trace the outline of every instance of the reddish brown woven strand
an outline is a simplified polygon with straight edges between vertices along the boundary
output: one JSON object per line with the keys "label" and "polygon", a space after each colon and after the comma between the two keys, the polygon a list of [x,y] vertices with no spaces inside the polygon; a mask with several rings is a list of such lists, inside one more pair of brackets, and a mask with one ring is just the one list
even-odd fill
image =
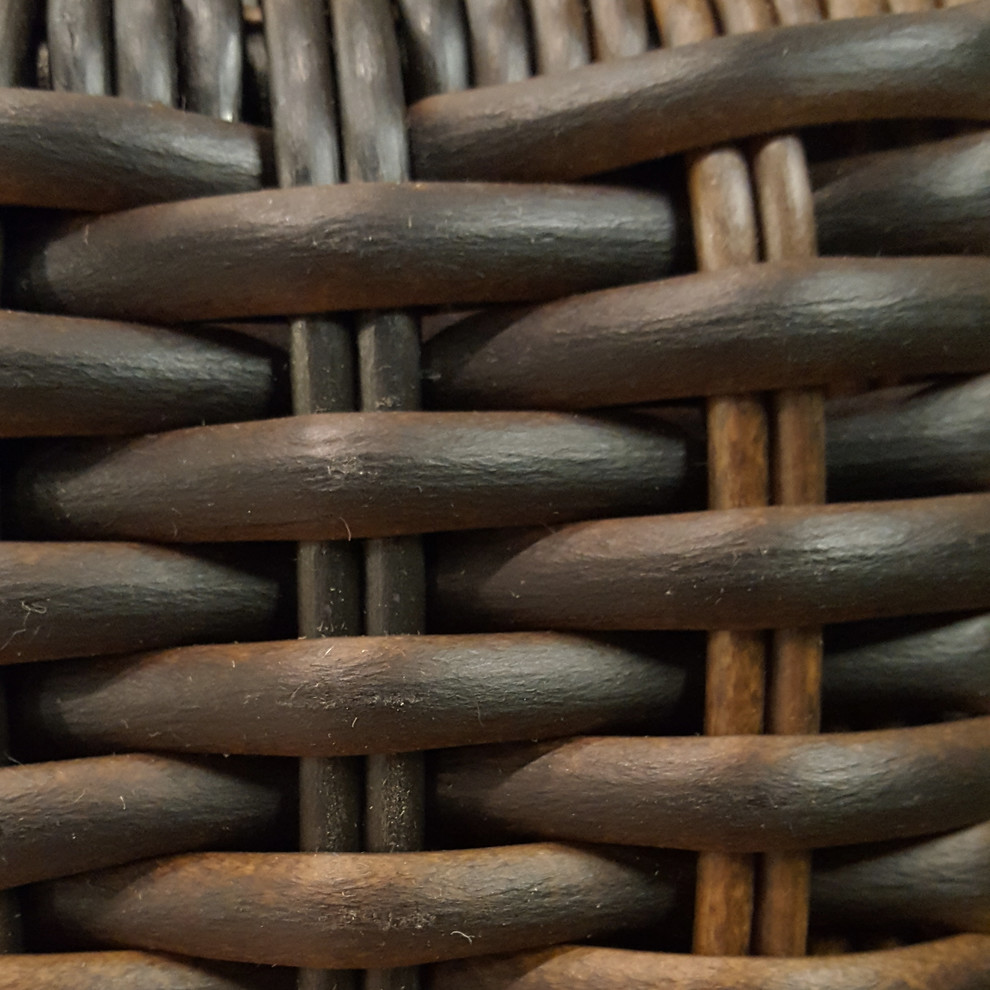
{"label": "reddish brown woven strand", "polygon": [[[737,150],[726,146],[689,158],[688,179],[699,271],[710,271],[757,261],[757,232],[746,163]],[[767,503],[768,476],[766,422],[760,399],[740,396],[709,398],[707,417],[709,504],[714,509],[759,506]],[[711,634],[708,642],[705,731],[716,736],[760,732],[763,712],[764,649],[760,632],[719,631]],[[710,955],[745,954],[749,944],[753,889],[753,865],[751,859],[714,850],[699,857],[694,932],[694,951]],[[670,46],[688,45],[714,36],[716,29],[707,3],[701,0],[693,3],[653,2],[665,42]]]}
{"label": "reddish brown woven strand", "polygon": [[0,987],[202,990],[551,990],[787,988],[985,990],[990,928],[990,221],[988,113],[989,0],[143,0],[8,0],[0,9],[0,216],[4,239],[0,361]]}

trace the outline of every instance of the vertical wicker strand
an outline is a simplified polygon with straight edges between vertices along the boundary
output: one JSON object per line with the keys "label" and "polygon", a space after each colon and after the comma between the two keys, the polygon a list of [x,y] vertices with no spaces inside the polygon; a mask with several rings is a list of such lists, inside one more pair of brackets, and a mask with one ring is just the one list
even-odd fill
{"label": "vertical wicker strand", "polygon": [[244,45],[243,14],[240,0],[180,0],[178,7],[178,21],[180,68],[180,105],[190,111],[231,121],[238,120],[241,114],[243,79]]}
{"label": "vertical wicker strand", "polygon": [[[322,0],[283,0],[265,3],[264,22],[269,59],[278,174],[282,186],[337,183],[340,179],[339,139],[326,17]],[[355,635],[361,632],[361,566],[358,545],[347,542],[304,542],[298,547],[297,576],[299,634],[308,638],[336,635]],[[351,328],[334,319],[316,317],[292,321],[290,351],[293,410],[297,415],[355,409],[353,336]],[[300,850],[310,852],[357,851],[361,844],[362,763],[354,758],[305,758],[300,761]],[[300,970],[298,984],[301,990],[350,990],[359,984],[355,972]]]}
{"label": "vertical wicker strand", "polygon": [[563,72],[588,64],[591,60],[591,43],[588,34],[587,13],[583,0],[529,0],[529,17],[533,32],[535,56],[539,74],[545,75]]}
{"label": "vertical wicker strand", "polygon": [[[349,182],[402,182],[410,177],[405,121],[405,103],[397,38],[390,4],[385,0],[330,0],[331,22],[341,109],[341,135],[346,177]],[[420,408],[420,337],[418,321],[405,312],[366,312],[357,317],[359,378],[362,410],[385,412]],[[365,629],[368,635],[416,634],[425,630],[425,573],[421,540],[417,537],[370,540],[365,544]],[[372,755],[366,762],[365,849],[370,852],[412,851],[423,847],[425,789],[423,757],[421,753]],[[420,985],[416,968],[367,971],[365,979],[366,990],[412,990]]]}
{"label": "vertical wicker strand", "polygon": [[596,60],[602,62],[639,55],[648,50],[650,41],[645,0],[589,0],[592,23],[592,40]]}
{"label": "vertical wicker strand", "polygon": [[526,13],[521,0],[464,0],[471,42],[473,86],[480,87],[523,80],[531,76],[533,60]]}
{"label": "vertical wicker strand", "polygon": [[[747,162],[737,149],[725,146],[688,158],[688,180],[699,269],[712,270],[755,262],[758,257],[757,229]],[[709,505],[715,509],[766,505],[768,497],[767,421],[761,398],[751,396],[725,396],[708,400]],[[714,735],[758,733],[762,731],[765,670],[765,640],[760,632],[718,631],[709,634],[706,679],[705,732]],[[709,955],[740,955],[749,951],[754,897],[754,856],[707,851],[699,856],[694,931],[694,952]],[[652,0],[662,37],[667,45],[687,44],[716,36],[716,29],[711,10],[704,0]]]}
{"label": "vertical wicker strand", "polygon": [[[768,261],[807,258],[817,254],[812,197],[803,148],[796,136],[774,136],[753,147],[753,172],[762,230],[764,258]],[[825,499],[824,398],[818,390],[786,390],[772,397],[772,467],[774,503],[785,505],[821,503]],[[821,628],[775,629],[771,639],[769,690],[766,715],[767,731],[788,734],[817,732],[819,723],[822,653]],[[754,951],[767,955],[800,956],[806,951],[810,889],[810,852],[769,853],[763,858],[755,920]],[[770,29],[778,22],[765,0],[745,0],[741,3],[718,0],[728,34]],[[785,0],[776,6],[780,23],[799,23],[818,19],[816,3]]]}
{"label": "vertical wicker strand", "polygon": [[100,95],[112,93],[113,65],[113,50],[110,41],[111,26],[110,5],[104,0],[48,0],[46,8],[46,25],[51,83],[54,90]]}
{"label": "vertical wicker strand", "polygon": [[411,102],[426,96],[466,89],[469,84],[470,63],[469,42],[466,26],[466,12],[459,0],[398,0],[398,7],[401,17],[405,53],[409,64],[406,76],[406,99]]}
{"label": "vertical wicker strand", "polygon": [[116,58],[116,95],[140,101],[175,106],[178,94],[178,70],[176,46],[176,19],[171,0],[114,0],[113,24]]}
{"label": "vertical wicker strand", "polygon": [[36,0],[6,0],[0,7],[0,85],[7,87],[34,85],[36,46],[31,45],[42,13],[41,6]]}
{"label": "vertical wicker strand", "polygon": [[[0,10],[0,86],[11,87],[30,83],[30,49],[39,12],[38,4],[30,0],[8,0]],[[20,917],[17,894],[13,891],[0,891],[0,954],[15,953],[22,949]],[[0,769],[13,761],[7,714],[5,686],[0,666]],[[0,273],[3,265],[4,231],[0,225]],[[5,479],[0,474],[0,485]]]}

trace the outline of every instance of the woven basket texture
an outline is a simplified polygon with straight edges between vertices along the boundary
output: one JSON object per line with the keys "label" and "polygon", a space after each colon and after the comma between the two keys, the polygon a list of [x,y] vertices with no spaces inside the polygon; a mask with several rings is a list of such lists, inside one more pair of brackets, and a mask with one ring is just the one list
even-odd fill
{"label": "woven basket texture", "polygon": [[990,130],[990,0],[1,0],[0,30],[0,990],[247,990],[985,990],[990,987]]}

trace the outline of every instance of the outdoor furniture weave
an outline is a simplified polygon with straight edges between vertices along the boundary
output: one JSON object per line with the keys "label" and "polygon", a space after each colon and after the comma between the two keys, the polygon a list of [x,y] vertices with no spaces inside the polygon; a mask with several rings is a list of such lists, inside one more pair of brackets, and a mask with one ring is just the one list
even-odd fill
{"label": "outdoor furniture weave", "polygon": [[439,990],[976,990],[990,987],[990,130],[990,0],[21,0],[0,5],[0,449],[0,988]]}

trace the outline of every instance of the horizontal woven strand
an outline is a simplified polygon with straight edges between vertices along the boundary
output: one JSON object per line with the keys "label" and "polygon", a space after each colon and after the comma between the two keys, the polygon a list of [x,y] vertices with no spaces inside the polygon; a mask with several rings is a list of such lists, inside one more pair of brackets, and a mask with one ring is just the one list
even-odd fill
{"label": "horizontal woven strand", "polygon": [[0,768],[0,833],[4,838],[0,862],[0,888],[7,888],[158,855],[249,843],[255,847],[268,843],[291,822],[290,804],[275,761],[198,759],[129,754]]}
{"label": "horizontal woven strand", "polygon": [[253,344],[241,335],[219,331],[180,331],[123,323],[0,311],[0,435],[7,437],[32,436],[131,434],[211,422],[261,418],[273,414],[280,399],[286,405],[279,386],[284,358],[277,351]]}
{"label": "horizontal woven strand", "polygon": [[549,535],[544,531],[499,532],[439,540],[433,577],[434,616],[441,625],[456,629],[486,627],[605,629],[726,628],[759,629],[782,625],[794,626],[990,606],[990,495],[981,494],[881,503],[853,503],[835,506],[740,509],[581,523],[564,527]]}
{"label": "horizontal woven strand", "polygon": [[822,123],[904,117],[969,117],[986,120],[990,113],[985,96],[990,80],[990,4],[982,0],[957,10],[809,24],[711,40],[513,84],[428,97],[412,106],[409,122],[415,174],[422,179],[562,180],[581,177],[664,156],[745,137]]}
{"label": "horizontal woven strand", "polygon": [[701,645],[695,637],[629,637],[608,641],[553,634],[504,634],[500,635],[353,637],[272,643],[189,648],[135,657],[36,665],[9,681],[14,732],[24,747],[40,745],[60,751],[81,744],[112,749],[156,749],[303,756],[383,753],[591,732],[615,725],[663,724],[683,703],[691,679],[698,708]]}
{"label": "horizontal woven strand", "polygon": [[0,955],[0,986],[5,990],[104,990],[115,990],[295,990],[295,972],[285,969],[257,968],[234,964],[203,964],[195,960],[125,950],[98,952]]}
{"label": "horizontal woven strand", "polygon": [[581,946],[568,946],[520,955],[438,964],[432,971],[431,990],[461,990],[466,986],[478,990],[727,990],[765,990],[769,987],[785,987],[789,990],[902,990],[906,987],[937,987],[941,990],[982,990],[990,963],[990,936],[964,935],[907,947],[871,952],[800,959],[707,957]]}
{"label": "horizontal woven strand", "polygon": [[193,642],[270,638],[278,627],[286,605],[277,567],[253,558],[248,547],[225,555],[212,550],[189,555],[162,548],[129,544],[31,543],[7,541],[0,543],[0,665],[33,660],[123,652]]}
{"label": "horizontal woven strand", "polygon": [[[786,978],[795,990],[901,990],[907,981],[941,990],[982,990],[990,960],[990,936],[958,935],[946,939],[897,949],[797,960],[710,958],[583,946],[568,946],[519,955],[435,964],[429,977],[432,990],[457,990],[468,985],[484,990],[721,990],[729,985],[738,990],[764,990],[768,982]],[[131,951],[2,956],[0,960],[0,985],[9,990],[101,990],[108,986],[128,990],[286,990],[294,985],[295,974],[284,968],[260,968],[212,963],[206,968],[191,960]]]}
{"label": "horizontal woven strand", "polygon": [[[0,370],[0,429],[22,436],[66,433],[79,434],[160,428],[174,418],[197,422],[224,417],[247,408],[263,409],[272,399],[271,356],[194,335],[164,329],[130,330],[126,324],[30,316],[24,326],[37,329],[23,351],[7,354],[9,377]],[[984,413],[990,400],[990,375],[967,382],[908,395],[879,393],[853,411],[834,405],[828,421],[828,488],[833,500],[933,495],[984,489],[990,484],[990,421]],[[662,428],[662,412],[656,426],[666,450],[684,450],[685,464],[694,463],[701,477],[700,423],[681,417],[688,434]],[[190,380],[189,362],[195,359],[199,385]],[[26,485],[33,487],[40,474],[31,467]],[[671,474],[669,498],[681,483]],[[63,320],[74,328],[71,337],[62,334]],[[168,404],[159,404],[160,395],[172,396]],[[60,458],[46,458],[46,463],[57,466]],[[120,357],[108,361],[108,353],[116,350]],[[689,470],[682,480],[691,489]]]}
{"label": "horizontal woven strand", "polygon": [[820,249],[827,254],[990,254],[990,190],[985,178],[990,171],[990,132],[984,131],[938,142],[873,154],[849,161],[839,159],[840,172],[814,193]]}
{"label": "horizontal woven strand", "polygon": [[900,620],[851,624],[826,631],[826,658],[822,686],[826,710],[830,713],[867,712],[875,717],[878,708],[902,715],[907,711],[990,713],[990,613],[937,622],[925,618],[912,625]]}
{"label": "horizontal woven strand", "polygon": [[30,532],[55,537],[133,538],[163,541],[306,540],[376,537],[498,525],[526,524],[667,509],[677,506],[693,476],[687,444],[671,427],[648,416],[591,418],[552,413],[386,413],[326,414],[176,431],[144,439],[42,452],[20,475],[15,497],[18,513]]}
{"label": "horizontal woven strand", "polygon": [[854,415],[832,417],[827,427],[829,493],[844,499],[860,499],[913,496],[990,488],[990,376],[985,375],[951,387],[924,392],[904,402],[881,405]]}
{"label": "horizontal woven strand", "polygon": [[657,921],[672,911],[682,868],[676,863],[665,869],[654,860],[629,851],[540,844],[446,852],[379,854],[201,854],[150,862],[34,887],[30,913],[45,920],[48,935],[72,941],[157,949],[226,960],[324,968],[387,967],[532,947]]}
{"label": "horizontal woven strand", "polygon": [[[676,423],[646,412],[612,413],[591,418],[552,413],[387,413],[333,414],[189,429],[134,440],[73,442],[41,448],[10,473],[15,499],[12,514],[24,533],[48,538],[147,539],[168,542],[361,538],[494,526],[514,526],[699,507],[704,455],[689,416]],[[990,481],[990,424],[984,412],[990,396],[990,376],[830,420],[829,488],[834,499],[938,494],[983,489]]]}
{"label": "horizontal woven strand", "polygon": [[[273,184],[270,132],[245,126],[231,129],[205,118],[116,99],[32,90],[7,90],[0,99],[0,203],[98,212],[184,198],[249,191]],[[822,184],[814,197],[821,250],[827,254],[933,254],[988,253],[990,212],[984,180],[990,143],[985,132],[843,160],[819,168]],[[174,158],[162,153],[162,145],[178,140],[184,154]],[[56,159],[48,153],[54,143],[61,149]]]}
{"label": "horizontal woven strand", "polygon": [[[445,852],[402,854],[197,854],[146,862],[52,882],[25,890],[25,909],[45,941],[163,948],[197,956],[277,964],[333,966],[451,959],[535,947],[624,927],[673,924],[690,907],[695,859],[694,854],[539,844]],[[961,927],[987,934],[990,903],[986,854],[987,823],[957,833],[916,842],[877,844],[816,852],[812,890],[814,915],[825,918],[855,910],[872,914],[871,928],[888,933],[909,922],[944,931]]]}
{"label": "horizontal woven strand", "polygon": [[22,308],[168,323],[185,321],[434,304],[541,300],[580,291],[660,277],[670,270],[677,237],[674,208],[666,194],[587,186],[541,187],[451,183],[354,184],[277,190],[144,207],[45,232],[20,228],[13,239],[14,252],[4,260],[11,289],[6,301]]}
{"label": "horizontal woven strand", "polygon": [[271,132],[250,125],[229,123],[156,105],[146,105],[116,98],[39,90],[11,89],[0,91],[0,200],[3,204],[98,212],[123,209],[154,202],[250,191],[273,183]]}
{"label": "horizontal woven strand", "polygon": [[990,716],[922,727],[817,736],[745,736],[649,738],[581,737],[561,742],[446,751],[437,756],[437,817],[450,828],[462,827],[483,840],[510,832],[532,837],[686,849],[749,852],[830,846],[915,836],[979,823],[990,816]]}
{"label": "horizontal woven strand", "polygon": [[[26,666],[8,680],[13,731],[24,753],[59,753],[135,749],[300,756],[375,753],[553,737],[617,726],[642,725],[652,731],[700,724],[704,642],[697,634],[617,636],[608,640],[544,633],[461,636],[373,637],[194,647],[128,657],[68,661]],[[848,710],[869,710],[990,713],[990,672],[985,661],[990,644],[990,614],[903,630],[891,623],[864,623],[843,631],[841,644],[827,654],[824,675],[826,714],[841,719]]]}
{"label": "horizontal woven strand", "polygon": [[915,842],[837,850],[816,857],[815,897],[823,916],[841,925],[858,925],[864,930],[937,924],[954,930],[990,933],[990,821],[973,827]]}
{"label": "horizontal woven strand", "polygon": [[458,323],[432,338],[425,349],[425,379],[432,402],[454,408],[578,408],[829,383],[843,379],[978,371],[990,367],[990,340],[985,330],[990,314],[990,258],[933,258],[922,261],[858,259],[763,265],[701,273],[574,297],[531,310],[487,312]]}
{"label": "horizontal woven strand", "polygon": [[0,86],[7,87],[27,85],[32,81],[36,68],[29,58],[30,40],[42,12],[38,8],[34,0],[8,0],[0,9]]}

